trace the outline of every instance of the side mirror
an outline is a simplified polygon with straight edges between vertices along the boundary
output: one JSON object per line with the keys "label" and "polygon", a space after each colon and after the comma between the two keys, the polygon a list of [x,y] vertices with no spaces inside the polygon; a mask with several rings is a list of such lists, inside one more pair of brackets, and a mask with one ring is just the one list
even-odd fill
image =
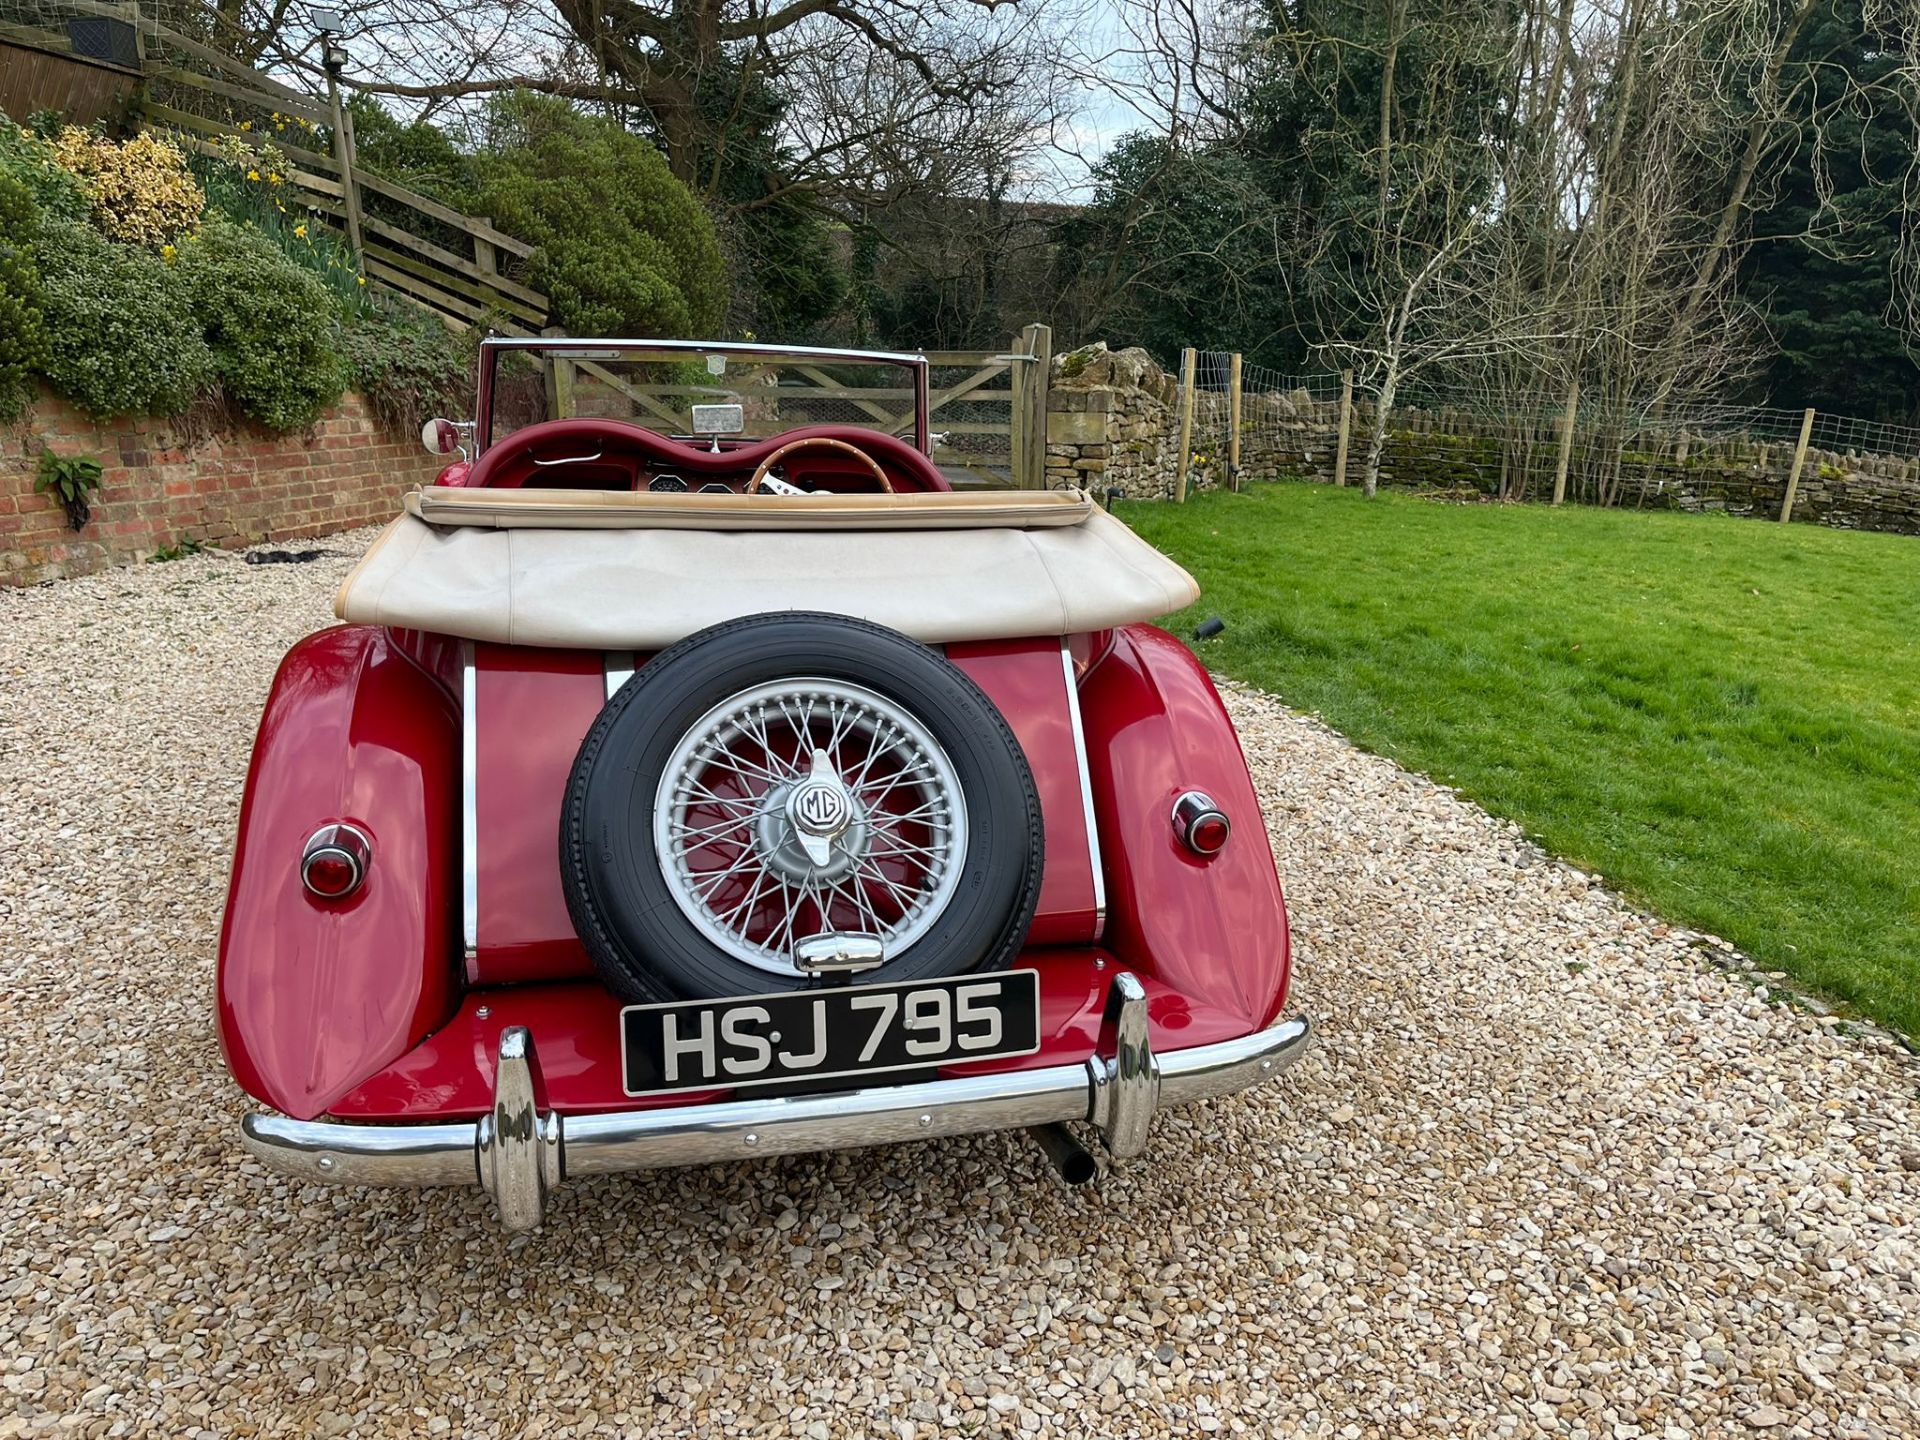
{"label": "side mirror", "polygon": [[435,417],[424,422],[420,434],[422,443],[427,453],[437,455],[449,455],[463,450],[460,425],[448,419]]}

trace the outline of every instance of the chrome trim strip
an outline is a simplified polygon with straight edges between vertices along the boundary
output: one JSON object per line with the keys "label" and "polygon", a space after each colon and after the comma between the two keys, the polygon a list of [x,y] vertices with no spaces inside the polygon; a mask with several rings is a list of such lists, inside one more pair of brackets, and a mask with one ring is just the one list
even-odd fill
{"label": "chrome trim strip", "polygon": [[744,342],[671,339],[563,337],[555,336],[489,336],[481,343],[484,351],[533,349],[551,351],[563,356],[571,351],[617,349],[643,353],[653,352],[738,355],[770,359],[789,357],[812,360],[864,361],[922,366],[929,362],[924,352],[891,352]]}
{"label": "chrome trim strip", "polygon": [[[477,679],[474,642],[461,641],[462,685],[462,906],[463,942],[467,960],[471,962],[477,951],[478,927],[477,904],[477,720],[476,713]],[[474,978],[469,964],[469,979]]]}
{"label": "chrome trim strip", "polygon": [[606,700],[610,701],[618,691],[635,673],[635,657],[633,651],[608,651],[603,654],[603,668]]}
{"label": "chrome trim strip", "polygon": [[[424,1126],[336,1124],[254,1114],[243,1117],[241,1142],[248,1153],[275,1172],[310,1182],[413,1186],[483,1183],[494,1195],[508,1224],[522,1222],[567,1177],[838,1149],[1073,1121],[1093,1122],[1116,1157],[1145,1135],[1146,1122],[1157,1108],[1229,1094],[1274,1077],[1299,1059],[1311,1042],[1314,1027],[1305,1019],[1289,1019],[1244,1037],[1155,1056],[1143,1033],[1119,1054],[1078,1064],[969,1076],[850,1092],[576,1116],[530,1112],[511,1066],[523,1062],[531,1085],[532,1044],[516,1060],[504,1035],[494,1110],[482,1122]],[[1145,1000],[1120,993],[1120,1039],[1128,1038],[1127,1013]]]}
{"label": "chrome trim strip", "polygon": [[1076,678],[1068,641],[1063,638],[1060,647],[1087,835],[1094,893],[1095,917],[1094,943],[1104,937],[1107,908],[1102,856],[1095,812],[1089,765]]}

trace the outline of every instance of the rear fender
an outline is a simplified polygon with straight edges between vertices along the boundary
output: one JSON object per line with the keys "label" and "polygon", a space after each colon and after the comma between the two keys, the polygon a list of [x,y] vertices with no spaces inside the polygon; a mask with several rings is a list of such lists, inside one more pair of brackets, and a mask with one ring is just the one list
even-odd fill
{"label": "rear fender", "polygon": [[[221,1044],[234,1077],[249,1094],[296,1118],[311,1118],[414,1046],[453,1012],[457,924],[459,729],[455,698],[378,627],[342,626],[310,636],[293,646],[278,671],[259,727],[242,807],[218,967],[218,1009]],[[343,902],[325,902],[306,893],[298,874],[307,837],[329,821],[350,821],[371,836],[372,860],[362,887]]]}
{"label": "rear fender", "polygon": [[[1114,632],[1113,643],[1081,681],[1081,705],[1108,901],[1106,945],[1126,963],[1140,966],[1183,995],[1243,1016],[1250,1028],[1270,1023],[1284,1003],[1289,973],[1289,941],[1284,902],[1258,799],[1236,733],[1208,674],[1183,644],[1154,626],[1130,625]],[[1186,790],[1203,790],[1219,804],[1233,825],[1229,842],[1219,854],[1206,860],[1185,848],[1171,823],[1175,799]],[[1155,1014],[1164,1024],[1177,1017]]]}

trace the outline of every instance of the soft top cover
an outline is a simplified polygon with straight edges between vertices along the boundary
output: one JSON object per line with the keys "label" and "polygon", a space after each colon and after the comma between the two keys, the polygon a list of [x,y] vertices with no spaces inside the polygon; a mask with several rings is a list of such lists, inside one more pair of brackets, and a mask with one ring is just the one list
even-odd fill
{"label": "soft top cover", "polygon": [[1152,618],[1192,603],[1200,591],[1189,574],[1078,494],[865,496],[859,497],[612,496],[596,492],[495,492],[434,489],[418,493],[342,584],[334,608],[342,620],[432,631],[478,641],[567,648],[657,650],[709,625],[750,615],[805,610],[851,615],[888,626],[928,643],[1080,633]]}

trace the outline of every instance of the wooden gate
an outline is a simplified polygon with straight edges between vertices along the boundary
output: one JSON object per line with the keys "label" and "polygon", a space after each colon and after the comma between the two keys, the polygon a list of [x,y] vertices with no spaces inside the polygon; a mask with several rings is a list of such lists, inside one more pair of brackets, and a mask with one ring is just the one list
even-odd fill
{"label": "wooden gate", "polygon": [[[910,437],[914,418],[914,393],[899,370],[882,377],[793,353],[730,369],[724,379],[694,375],[647,381],[614,371],[596,359],[556,357],[546,366],[544,410],[552,418],[603,414],[669,433],[692,433],[692,406],[716,401],[742,405],[745,433],[756,438],[811,424],[855,425]],[[1045,454],[1046,378],[1050,361],[1050,331],[1029,325],[1010,350],[930,352],[930,428],[934,436],[933,459],[956,488],[1041,488]],[[671,364],[680,357],[666,353],[628,357]]]}
{"label": "wooden gate", "polygon": [[935,435],[934,458],[956,487],[1040,488],[1044,469],[1047,377],[1050,360],[1050,329],[1036,324],[1025,328],[1012,350],[997,352],[931,352],[931,427]]}

